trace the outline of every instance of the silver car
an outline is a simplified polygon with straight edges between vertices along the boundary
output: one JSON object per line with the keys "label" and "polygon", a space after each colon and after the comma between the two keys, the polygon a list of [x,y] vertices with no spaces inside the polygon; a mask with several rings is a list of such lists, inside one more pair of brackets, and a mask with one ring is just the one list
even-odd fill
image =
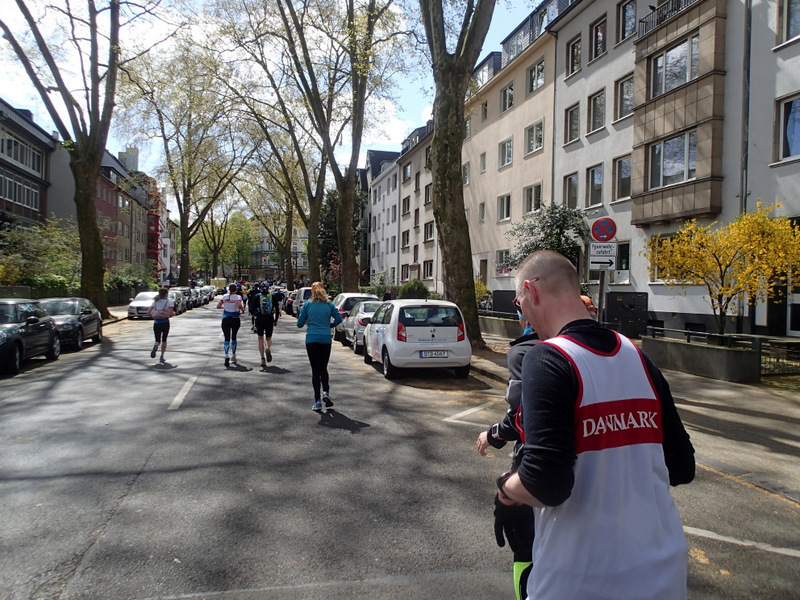
{"label": "silver car", "polygon": [[340,338],[345,345],[350,345],[355,354],[362,354],[364,347],[364,331],[369,320],[382,302],[378,300],[373,301],[362,301],[355,305],[345,317],[342,324],[342,333]]}
{"label": "silver car", "polygon": [[147,313],[147,311],[159,294],[157,291],[144,291],[139,293],[136,297],[131,299],[128,308],[128,319],[140,318],[147,319],[152,319]]}

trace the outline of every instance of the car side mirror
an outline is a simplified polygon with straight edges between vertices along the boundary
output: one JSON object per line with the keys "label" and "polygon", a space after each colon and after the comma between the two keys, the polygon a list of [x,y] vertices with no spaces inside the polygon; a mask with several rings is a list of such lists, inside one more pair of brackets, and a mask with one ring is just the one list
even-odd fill
{"label": "car side mirror", "polygon": [[133,300],[133,298],[129,298],[129,302],[132,302]]}
{"label": "car side mirror", "polygon": [[35,324],[39,322],[39,318],[35,316],[30,316],[26,318],[25,322],[27,325],[31,325]]}
{"label": "car side mirror", "polygon": [[87,308],[88,309],[85,309],[81,310],[81,314],[84,315],[90,315],[92,314],[92,310]]}

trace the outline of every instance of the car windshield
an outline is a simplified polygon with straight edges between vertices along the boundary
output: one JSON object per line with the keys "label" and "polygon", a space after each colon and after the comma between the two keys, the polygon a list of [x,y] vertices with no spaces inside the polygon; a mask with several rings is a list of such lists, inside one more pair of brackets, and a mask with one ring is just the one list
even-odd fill
{"label": "car windshield", "polygon": [[408,307],[402,307],[400,314],[400,322],[407,327],[440,326],[455,327],[461,323],[461,315],[457,308],[444,306],[410,306]]}
{"label": "car windshield", "polygon": [[383,302],[378,301],[374,302],[363,302],[359,308],[360,312],[367,313],[374,313],[381,304]]}
{"label": "car windshield", "polygon": [[343,309],[348,311],[358,303],[370,299],[367,297],[351,297],[346,299],[343,303]]}
{"label": "car windshield", "polygon": [[78,315],[78,303],[74,301],[47,301],[41,303],[43,307],[49,315]]}
{"label": "car windshield", "polygon": [[15,316],[16,312],[14,304],[0,304],[0,324],[7,324],[15,322]]}
{"label": "car windshield", "polygon": [[134,299],[134,301],[144,301],[153,300],[157,294],[157,292],[140,292]]}

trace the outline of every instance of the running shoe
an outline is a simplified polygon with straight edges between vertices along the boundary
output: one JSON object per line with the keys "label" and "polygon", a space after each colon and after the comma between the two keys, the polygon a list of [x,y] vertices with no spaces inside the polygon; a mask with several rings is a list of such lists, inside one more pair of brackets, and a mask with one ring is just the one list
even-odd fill
{"label": "running shoe", "polygon": [[166,357],[162,356],[159,358],[159,362],[161,363],[165,363],[166,361],[165,362],[165,358]]}
{"label": "running shoe", "polygon": [[322,394],[322,398],[325,404],[326,408],[332,407],[333,403],[328,392],[323,392]]}
{"label": "running shoe", "polygon": [[150,355],[151,358],[155,358],[157,352],[158,346],[158,344],[155,344],[152,349]]}
{"label": "running shoe", "polygon": [[227,356],[225,356],[224,363],[225,367],[228,367],[230,363],[229,357]]}
{"label": "running shoe", "polygon": [[232,358],[232,362],[234,365],[238,365],[236,355],[233,355]]}
{"label": "running shoe", "polygon": [[267,349],[266,352],[266,358],[267,362],[271,362],[272,360],[272,354],[270,349]]}
{"label": "running shoe", "polygon": [[322,408],[322,404],[320,400],[316,400],[312,408],[312,410],[317,412],[321,412]]}
{"label": "running shoe", "polygon": [[261,359],[261,366],[264,367],[266,366],[266,362],[267,362],[265,358],[263,356]]}

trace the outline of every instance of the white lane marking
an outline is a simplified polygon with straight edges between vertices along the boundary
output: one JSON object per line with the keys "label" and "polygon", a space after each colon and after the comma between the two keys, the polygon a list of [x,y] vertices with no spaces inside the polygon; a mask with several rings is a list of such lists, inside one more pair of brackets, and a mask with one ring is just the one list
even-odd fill
{"label": "white lane marking", "polygon": [[485,425],[477,423],[461,420],[462,418],[491,406],[497,404],[497,401],[493,401],[472,408],[452,416],[442,419],[447,422],[452,422],[474,426],[479,427],[486,427]]}
{"label": "white lane marking", "polygon": [[800,550],[788,548],[775,547],[769,544],[747,540],[743,540],[719,534],[706,530],[685,526],[683,528],[686,533],[689,534],[743,546],[748,546],[757,548],[769,552],[800,558]]}
{"label": "white lane marking", "polygon": [[197,379],[197,376],[193,376],[188,379],[178,394],[173,400],[167,410],[177,410],[193,385]]}

